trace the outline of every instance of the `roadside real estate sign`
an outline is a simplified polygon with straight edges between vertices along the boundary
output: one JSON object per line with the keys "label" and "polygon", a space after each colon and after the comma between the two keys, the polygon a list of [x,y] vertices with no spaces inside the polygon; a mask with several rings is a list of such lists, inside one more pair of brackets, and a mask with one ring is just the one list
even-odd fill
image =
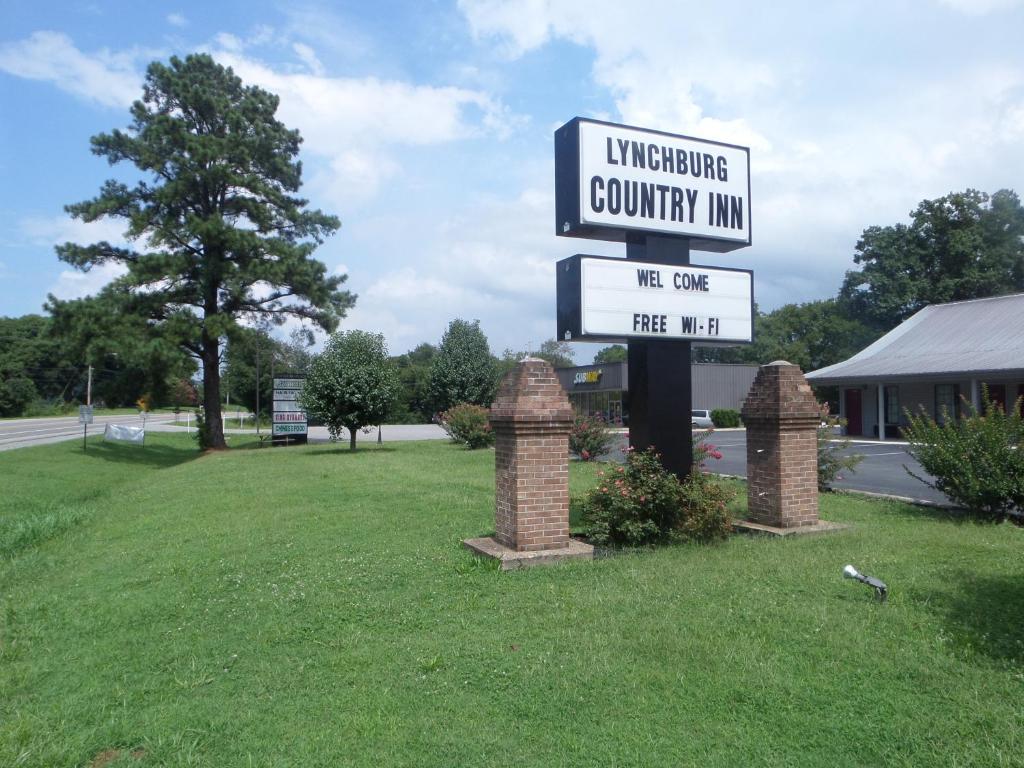
{"label": "roadside real estate sign", "polygon": [[289,444],[306,442],[308,438],[308,422],[307,415],[298,400],[305,385],[305,377],[301,375],[289,375],[274,378],[273,386],[272,433],[274,444]]}

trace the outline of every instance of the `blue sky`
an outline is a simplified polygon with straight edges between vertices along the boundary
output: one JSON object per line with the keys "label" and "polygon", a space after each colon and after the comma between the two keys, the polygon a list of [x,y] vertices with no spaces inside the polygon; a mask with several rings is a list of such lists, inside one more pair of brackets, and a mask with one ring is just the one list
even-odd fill
{"label": "blue sky", "polygon": [[[919,200],[965,189],[1020,188],[1024,163],[1024,4],[1019,0],[925,0],[901,2],[688,3],[677,0],[620,0],[288,3],[282,2],[0,2],[0,316],[39,312],[48,292],[67,298],[94,292],[112,272],[76,273],[55,258],[55,243],[119,238],[122,227],[109,220],[88,226],[68,219],[62,206],[91,197],[108,177],[132,178],[131,168],[113,168],[89,153],[89,136],[128,124],[128,106],[139,94],[146,63],[199,50],[210,52],[244,79],[281,95],[280,118],[303,134],[304,193],[316,206],[341,217],[344,227],[316,253],[333,270],[346,271],[359,302],[342,327],[383,331],[394,354],[439,338],[452,317],[479,318],[495,352],[526,348],[554,335],[554,261],[576,252],[622,256],[622,245],[554,236],[552,132],[577,114],[751,147],[753,246],[729,254],[693,253],[695,263],[753,268],[756,300],[763,309],[835,295],[864,227],[905,221]],[[577,358],[586,362],[599,346],[577,344]]]}

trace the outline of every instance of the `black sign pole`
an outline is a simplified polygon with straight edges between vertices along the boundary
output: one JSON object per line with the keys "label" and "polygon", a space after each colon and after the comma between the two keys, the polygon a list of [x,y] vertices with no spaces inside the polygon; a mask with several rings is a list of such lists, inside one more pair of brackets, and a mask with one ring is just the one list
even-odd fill
{"label": "black sign pole", "polygon": [[[652,446],[660,453],[663,464],[682,480],[693,470],[692,425],[691,342],[682,340],[649,340],[629,339],[628,346],[629,438],[633,449],[642,450]],[[690,264],[689,239],[629,233],[627,237],[627,259],[679,266]]]}

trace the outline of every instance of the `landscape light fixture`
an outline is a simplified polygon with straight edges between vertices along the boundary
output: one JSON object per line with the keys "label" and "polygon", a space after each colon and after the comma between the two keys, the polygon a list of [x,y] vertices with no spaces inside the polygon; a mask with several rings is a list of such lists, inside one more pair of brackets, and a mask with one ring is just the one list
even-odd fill
{"label": "landscape light fixture", "polygon": [[885,602],[887,598],[888,589],[886,584],[877,578],[870,576],[866,576],[858,572],[854,566],[847,564],[843,570],[843,576],[846,578],[854,579],[873,588],[877,597],[880,602]]}

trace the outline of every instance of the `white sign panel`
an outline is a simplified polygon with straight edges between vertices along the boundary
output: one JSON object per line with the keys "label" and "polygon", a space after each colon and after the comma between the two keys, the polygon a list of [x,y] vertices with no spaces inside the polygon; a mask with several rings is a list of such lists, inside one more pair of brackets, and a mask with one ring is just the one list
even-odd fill
{"label": "white sign panel", "polygon": [[672,234],[721,239],[747,243],[750,239],[750,206],[748,180],[749,152],[743,148],[619,126],[580,121],[581,223],[619,227],[653,229]]}
{"label": "white sign panel", "polygon": [[696,266],[674,266],[628,260],[581,258],[581,323],[583,335],[611,337],[642,337],[698,340],[712,342],[751,342],[753,305],[752,274],[744,270],[727,270]]}
{"label": "white sign panel", "polygon": [[575,117],[555,132],[556,188],[556,233],[563,236],[623,241],[630,231],[688,238],[691,249],[726,252],[751,245],[750,152],[746,147]]}
{"label": "white sign panel", "polygon": [[89,405],[80,405],[79,410],[79,423],[85,425],[93,423],[93,406]]}
{"label": "white sign panel", "polygon": [[279,401],[275,400],[273,409],[275,413],[282,412],[304,412],[298,401]]}
{"label": "white sign panel", "polygon": [[303,423],[274,423],[272,426],[272,436],[284,436],[307,435],[307,425],[304,421]]}
{"label": "white sign panel", "polygon": [[274,378],[273,383],[273,388],[276,390],[300,390],[304,387],[305,379],[301,378]]}
{"label": "white sign panel", "polygon": [[301,393],[301,390],[281,390],[275,389],[273,392],[273,399],[275,402],[280,401],[297,401]]}
{"label": "white sign panel", "polygon": [[307,420],[306,414],[302,412],[274,411],[273,416],[273,423],[291,423],[306,422]]}
{"label": "white sign panel", "polygon": [[145,436],[145,432],[144,428],[112,424],[106,423],[104,433],[104,439],[108,441],[118,441],[127,442],[144,445]]}

